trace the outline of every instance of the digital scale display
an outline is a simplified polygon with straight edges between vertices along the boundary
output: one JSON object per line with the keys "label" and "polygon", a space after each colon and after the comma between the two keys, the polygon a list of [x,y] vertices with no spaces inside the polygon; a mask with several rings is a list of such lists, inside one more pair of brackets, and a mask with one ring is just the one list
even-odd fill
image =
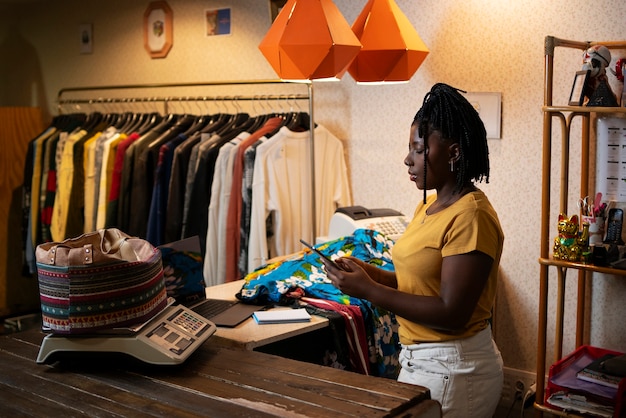
{"label": "digital scale display", "polygon": [[208,321],[194,313],[182,309],[178,309],[164,321],[159,324],[146,334],[146,338],[164,349],[181,356],[197,339],[200,336],[210,328]]}

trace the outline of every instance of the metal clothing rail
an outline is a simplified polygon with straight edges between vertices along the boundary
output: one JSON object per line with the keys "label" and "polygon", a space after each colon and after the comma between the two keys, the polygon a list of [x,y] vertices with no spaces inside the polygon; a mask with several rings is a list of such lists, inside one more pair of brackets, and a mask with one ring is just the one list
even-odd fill
{"label": "metal clothing rail", "polygon": [[[164,111],[168,114],[168,104],[174,102],[242,101],[289,100],[307,100],[310,123],[310,145],[309,149],[311,170],[311,202],[313,213],[311,221],[312,238],[315,239],[317,230],[316,207],[316,191],[315,168],[314,101],[313,84],[309,81],[299,82],[280,80],[233,80],[229,81],[196,82],[184,83],[160,83],[77,87],[61,88],[57,95],[57,106],[59,113],[62,113],[62,106],[66,104],[98,104],[121,103],[129,104],[138,103],[152,103],[159,102],[164,104]],[[82,95],[86,94],[91,95],[95,92],[134,91],[156,90],[163,89],[204,88],[238,86],[273,86],[279,86],[306,87],[306,93],[281,95],[277,94],[262,95],[196,96],[170,96],[136,97],[114,97],[104,98],[100,96],[96,98],[90,97],[86,98],[82,97],[73,99],[65,97],[74,94]]]}
{"label": "metal clothing rail", "polygon": [[58,101],[58,110],[60,114],[63,113],[63,105],[78,105],[82,104],[95,105],[128,104],[145,104],[162,103],[164,106],[164,112],[169,113],[169,108],[168,104],[172,103],[191,102],[222,102],[253,101],[259,102],[266,101],[284,101],[309,100],[308,94],[288,94],[282,95],[268,94],[270,95],[261,94],[252,96],[243,96],[239,95],[233,96],[167,96],[163,97],[155,96],[150,97],[114,98],[107,98],[99,97],[96,99],[63,99]]}

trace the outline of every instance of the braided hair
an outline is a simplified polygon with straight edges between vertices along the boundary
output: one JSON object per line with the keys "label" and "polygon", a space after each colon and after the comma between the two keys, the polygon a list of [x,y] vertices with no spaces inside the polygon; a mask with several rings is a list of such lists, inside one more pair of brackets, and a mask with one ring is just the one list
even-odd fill
{"label": "braided hair", "polygon": [[[426,150],[428,146],[426,141],[430,133],[435,130],[439,131],[444,139],[449,139],[459,144],[460,151],[459,162],[459,168],[456,174],[456,185],[453,193],[460,192],[467,183],[474,181],[489,183],[489,154],[485,127],[477,112],[464,96],[460,94],[460,90],[443,83],[436,83],[424,99],[423,104],[414,117],[413,124],[417,126],[419,136],[424,139]],[[426,190],[427,152],[424,152],[424,203],[426,200]]]}

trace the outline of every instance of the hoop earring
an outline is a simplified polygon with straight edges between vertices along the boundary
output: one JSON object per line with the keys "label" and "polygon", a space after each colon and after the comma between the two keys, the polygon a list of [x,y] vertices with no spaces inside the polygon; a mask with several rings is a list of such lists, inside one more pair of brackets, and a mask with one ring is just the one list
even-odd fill
{"label": "hoop earring", "polygon": [[450,171],[453,172],[455,171],[454,166],[454,160],[451,160],[450,163]]}

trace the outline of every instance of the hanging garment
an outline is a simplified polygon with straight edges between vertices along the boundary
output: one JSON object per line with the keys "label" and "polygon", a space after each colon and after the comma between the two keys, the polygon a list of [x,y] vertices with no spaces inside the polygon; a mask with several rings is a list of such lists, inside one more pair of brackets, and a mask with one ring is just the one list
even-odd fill
{"label": "hanging garment", "polygon": [[239,144],[233,162],[231,188],[229,199],[228,209],[225,221],[226,228],[225,235],[225,275],[224,280],[228,282],[240,279],[238,263],[240,252],[240,227],[242,211],[242,185],[244,156],[246,149],[261,138],[277,130],[283,124],[283,119],[279,117],[274,117],[266,121],[263,126],[255,131]]}
{"label": "hanging garment", "polygon": [[106,220],[106,228],[119,228],[119,222],[118,218],[119,210],[119,200],[121,188],[121,183],[124,160],[124,156],[127,150],[134,142],[140,138],[139,133],[133,132],[125,139],[119,143],[115,152],[115,157],[113,171],[111,179],[111,187],[107,203]]}
{"label": "hanging garment", "polygon": [[27,155],[25,167],[23,193],[24,193],[23,202],[25,214],[26,234],[24,241],[25,266],[30,275],[36,273],[36,261],[34,257],[34,253],[39,237],[39,211],[42,169],[42,157],[44,152],[43,145],[57,130],[55,126],[50,126],[41,134],[31,141],[29,145],[29,152]]}
{"label": "hanging garment", "polygon": [[[181,166],[185,167],[185,176],[188,165],[180,160],[182,154],[175,151],[182,145],[183,150],[189,150],[189,143],[195,143],[201,130],[212,123],[212,116],[205,115],[198,117],[194,117],[193,123],[185,131],[163,144],[159,150],[158,160],[157,164],[148,221],[148,240],[155,245],[159,245],[179,240],[182,221],[174,219],[174,216],[182,216],[182,211],[179,211],[180,206],[170,199],[169,194],[172,189],[171,180],[174,171],[176,174],[175,183],[181,182]],[[171,233],[172,229],[168,230],[167,224],[173,222],[179,233],[168,240],[165,236]],[[177,190],[173,190],[174,198],[178,200],[185,195]],[[168,208],[171,204],[173,215],[168,213]],[[195,139],[189,141],[190,136]]]}
{"label": "hanging garment", "polygon": [[120,132],[104,144],[103,148],[101,170],[99,179],[100,183],[98,190],[96,209],[96,229],[104,229],[106,225],[106,215],[108,199],[111,188],[111,182],[113,174],[115,162],[115,156],[119,143],[125,140],[127,137],[126,133]]}
{"label": "hanging garment", "polygon": [[208,209],[211,198],[211,192],[214,175],[215,162],[222,146],[242,133],[254,123],[254,119],[245,113],[239,113],[231,116],[227,123],[214,133],[207,141],[200,144],[195,165],[190,164],[188,174],[183,217],[182,238],[188,238],[196,235],[200,238],[202,255],[206,253],[206,241],[208,225]]}
{"label": "hanging garment", "polygon": [[54,209],[52,215],[50,228],[53,240],[60,241],[65,239],[68,233],[72,236],[82,233],[83,217],[81,210],[81,205],[76,202],[71,201],[74,185],[74,180],[75,144],[81,144],[88,132],[83,129],[79,129],[71,134],[62,136],[68,136],[64,142],[59,144],[61,157],[57,164],[57,193],[55,194]]}
{"label": "hanging garment", "polygon": [[86,232],[90,232],[98,229],[98,215],[100,194],[101,186],[106,187],[106,167],[103,175],[103,165],[106,165],[104,160],[105,156],[105,149],[114,141],[119,140],[119,134],[115,126],[110,126],[103,131],[103,133],[90,145],[88,150],[89,166],[86,176],[85,199],[85,206]]}
{"label": "hanging garment", "polygon": [[229,208],[231,186],[232,178],[231,174],[234,161],[237,151],[237,146],[251,135],[247,133],[242,133],[236,138],[223,145],[220,149],[216,160],[209,204],[207,224],[206,249],[203,268],[203,275],[208,286],[224,283],[225,272],[226,268],[225,262],[226,240],[226,225],[225,221]]}
{"label": "hanging garment", "polygon": [[166,212],[171,171],[175,148],[187,139],[186,135],[181,133],[160,147],[158,160],[154,176],[154,184],[152,194],[152,198],[149,213],[147,231],[147,240],[155,246],[159,246],[165,243],[165,226],[168,219]]}
{"label": "hanging garment", "polygon": [[[160,136],[170,127],[175,123],[179,116],[174,114],[170,114],[155,126],[151,128],[138,139],[129,146],[125,152],[120,185],[120,193],[118,203],[118,221],[120,225],[120,229],[132,235],[138,235],[133,230],[134,228],[141,229],[141,225],[132,224],[131,215],[139,198],[138,196],[134,194],[133,183],[135,177],[142,174],[140,169],[136,170],[135,163],[144,148],[148,146],[152,141]],[[143,205],[148,205],[144,201]],[[145,217],[143,221],[145,227]]]}
{"label": "hanging garment", "polygon": [[132,182],[132,186],[130,190],[131,208],[129,215],[129,221],[128,230],[131,235],[142,237],[147,237],[147,221],[149,214],[152,193],[154,182],[154,173],[158,159],[158,155],[160,146],[172,139],[189,128],[197,117],[186,115],[177,119],[176,123],[156,138],[151,137],[147,140],[141,140],[134,143],[139,147],[135,150]]}
{"label": "hanging garment", "polygon": [[189,164],[184,198],[183,217],[181,228],[181,238],[186,238],[197,236],[200,238],[202,254],[206,251],[206,236],[208,227],[207,223],[208,215],[208,209],[211,197],[211,189],[214,177],[215,165],[220,148],[229,141],[224,139],[216,134],[203,134],[204,139],[194,147]]}
{"label": "hanging garment", "polygon": [[[311,199],[311,175],[310,132],[292,132],[286,127],[282,127],[274,137],[257,148],[257,156],[255,161],[249,251],[248,258],[248,271],[252,271],[272,257],[282,256],[296,252],[301,248],[299,240],[303,239],[309,242],[314,242],[316,237],[326,235],[330,220],[337,207],[351,205],[347,173],[342,142],[320,124],[315,130],[315,213],[313,209]],[[269,238],[266,224],[269,216],[274,226],[273,236]],[[314,215],[316,220],[317,230],[312,232],[311,223]]]}
{"label": "hanging garment", "polygon": [[84,174],[83,199],[83,219],[84,223],[83,228],[84,233],[90,232],[95,230],[94,214],[95,208],[95,157],[96,143],[98,139],[103,133],[103,131],[99,131],[86,140],[83,146],[83,162],[84,166],[83,170]]}
{"label": "hanging garment", "polygon": [[167,221],[165,227],[165,231],[164,242],[168,243],[176,241],[181,238],[182,230],[183,210],[184,206],[186,179],[190,159],[193,148],[201,140],[201,135],[198,131],[181,144],[175,148],[170,176],[170,181],[168,187],[168,194],[166,207]]}
{"label": "hanging garment", "polygon": [[244,155],[244,162],[242,183],[242,205],[240,227],[240,254],[238,264],[239,271],[242,277],[246,275],[248,271],[248,253],[251,211],[252,190],[254,162],[256,157],[256,150],[258,146],[265,142],[268,138],[262,137],[247,149]]}
{"label": "hanging garment", "polygon": [[41,242],[48,242],[52,240],[50,228],[57,184],[56,175],[56,148],[61,132],[57,132],[46,141],[43,156],[42,176],[40,188],[40,214],[39,218],[40,222],[39,226]]}
{"label": "hanging garment", "polygon": [[37,218],[33,223],[36,229],[34,233],[37,238],[36,243],[48,242],[52,240],[50,231],[50,227],[54,205],[57,184],[56,173],[56,163],[57,145],[62,132],[71,132],[83,124],[86,118],[85,114],[72,114],[56,118],[52,121],[57,131],[42,142],[41,165],[41,175],[39,183],[37,186],[39,190],[39,212]]}

